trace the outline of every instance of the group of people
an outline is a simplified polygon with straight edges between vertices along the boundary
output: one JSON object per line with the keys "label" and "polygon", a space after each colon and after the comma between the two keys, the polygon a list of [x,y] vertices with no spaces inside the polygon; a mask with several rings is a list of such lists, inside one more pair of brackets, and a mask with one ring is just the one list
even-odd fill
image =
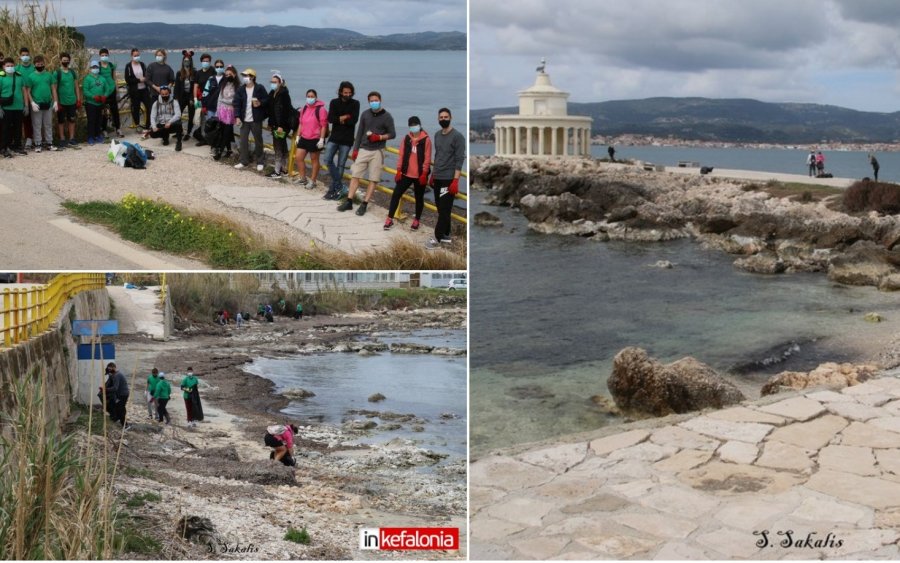
{"label": "group of people", "polygon": [[[167,408],[172,392],[172,387],[165,373],[161,372],[154,367],[147,379],[147,389],[145,395],[149,418],[156,421],[169,425],[171,421]],[[199,394],[199,381],[192,368],[188,366],[186,375],[178,384],[182,392],[186,411],[188,427],[196,427],[196,423],[203,420],[202,403]]]}
{"label": "group of people", "polygon": [[825,174],[825,157],[821,151],[811,151],[807,157],[806,162],[808,169],[808,175],[811,177],[819,177]]}
{"label": "group of people", "polygon": [[[278,179],[288,172],[289,138],[295,138],[298,183],[310,190],[318,186],[321,151],[331,179],[322,199],[341,201],[336,210],[351,211],[361,182],[369,182],[355,213],[364,216],[381,176],[386,144],[397,137],[393,117],[384,107],[381,93],[373,90],[366,95],[367,107],[362,111],[352,82],[340,81],[335,98],[326,106],[314,89],[306,89],[303,103],[295,110],[284,75],[274,70],[265,88],[252,67],[240,71],[207,53],[201,54],[199,67],[195,67],[193,51],[184,50],[177,71],[169,65],[166,49],[156,49],[152,63],[144,64],[140,50],[134,48],[123,72],[131,107],[132,128],[138,128],[143,107],[143,138],[160,138],[165,146],[174,138],[176,152],[193,135],[199,145],[209,145],[213,159],[232,156],[236,135],[239,155],[237,170],[254,164],[260,173],[265,169],[263,125],[267,123],[272,131],[275,168],[267,177]],[[0,108],[3,112],[1,154],[6,157],[27,154],[26,148],[57,150],[75,145],[75,121],[78,109],[84,106],[87,116],[87,143],[103,142],[107,115],[118,136],[122,137],[117,94],[117,69],[106,48],[100,50],[98,59],[91,60],[89,73],[79,80],[68,53],[60,53],[58,70],[50,72],[42,54],[31,60],[29,49],[21,48],[18,63],[7,57],[0,72]],[[418,116],[408,117],[408,131],[400,142],[400,152],[392,197],[383,229],[391,230],[400,200],[411,187],[415,198],[415,216],[409,228],[419,230],[426,188],[432,188],[438,217],[429,249],[451,243],[450,217],[465,158],[465,137],[452,127],[452,114],[449,108],[441,108],[435,117],[440,130],[430,137]],[[353,159],[349,186],[345,193],[343,178],[348,157]],[[59,139],[54,145],[52,126],[54,112],[57,116]],[[308,176],[305,163],[307,156],[312,165]],[[199,128],[192,125],[199,110]],[[31,119],[23,125],[22,120],[30,111]],[[187,111],[186,129],[181,120]]]}

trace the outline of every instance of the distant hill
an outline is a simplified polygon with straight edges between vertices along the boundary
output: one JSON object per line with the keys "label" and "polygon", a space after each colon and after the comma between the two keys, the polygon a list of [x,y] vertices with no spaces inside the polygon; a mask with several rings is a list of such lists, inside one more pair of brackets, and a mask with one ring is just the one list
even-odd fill
{"label": "distant hill", "polygon": [[[827,105],[792,103],[770,103],[748,99],[677,98],[660,97],[638,100],[623,100],[592,103],[569,103],[569,114],[591,116],[594,120],[592,133],[613,136],[623,134],[651,135],[691,140],[737,142],[814,143],[824,139],[847,142],[888,142],[900,139],[900,112],[888,113],[865,112]],[[515,107],[472,110],[470,114],[470,126],[474,131],[485,132],[492,128],[491,116],[498,114],[518,112]]]}
{"label": "distant hill", "polygon": [[334,28],[313,28],[298,26],[256,26],[237,28],[200,24],[169,24],[158,22],[143,23],[118,23],[91,25],[78,27],[78,31],[85,36],[87,46],[94,48],[127,49],[134,47],[145,49],[153,49],[161,46],[187,48],[194,46],[215,47],[249,47],[273,49],[344,50],[466,50],[466,34],[459,32],[428,32],[379,36],[369,36],[346,29]]}

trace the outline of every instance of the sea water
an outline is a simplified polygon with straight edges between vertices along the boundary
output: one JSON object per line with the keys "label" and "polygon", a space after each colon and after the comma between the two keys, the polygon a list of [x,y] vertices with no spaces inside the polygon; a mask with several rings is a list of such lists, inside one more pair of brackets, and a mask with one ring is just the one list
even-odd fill
{"label": "sea water", "polygon": [[[655,146],[617,146],[615,155],[617,160],[632,159],[668,166],[677,166],[679,161],[699,162],[703,166],[719,168],[808,175],[806,161],[809,151],[800,149],[677,147]],[[853,178],[874,177],[866,151],[842,151],[822,150],[826,160],[826,170],[836,177]],[[879,180],[900,182],[900,152],[880,152],[876,154],[880,165]],[[473,155],[494,155],[494,143],[472,143],[471,150]],[[593,145],[591,153],[596,158],[608,158],[607,145]]]}
{"label": "sea water", "polygon": [[[298,387],[315,393],[314,397],[293,401],[281,412],[301,424],[322,423],[338,426],[347,420],[367,419],[362,415],[347,413],[351,410],[367,410],[415,415],[425,420],[423,433],[412,431],[413,423],[403,423],[400,430],[386,431],[377,427],[359,443],[383,443],[396,438],[415,440],[420,446],[456,457],[465,457],[467,449],[467,381],[465,356],[442,356],[426,354],[396,354],[385,352],[374,356],[361,356],[350,353],[332,353],[276,358],[257,358],[245,368],[248,372],[273,381],[277,391]],[[403,342],[462,349],[466,346],[465,330],[424,330],[406,334],[388,334],[378,339],[385,343]],[[387,398],[377,403],[368,402],[368,397],[379,392]],[[373,418],[380,426],[391,421]]]}
{"label": "sea water", "polygon": [[[824,274],[756,275],[732,267],[734,257],[687,240],[664,243],[597,242],[583,238],[536,234],[527,230],[527,220],[514,210],[475,203],[473,212],[487,210],[503,219],[503,228],[475,227],[471,251],[472,291],[471,298],[471,438],[473,452],[543,439],[620,423],[621,419],[603,413],[590,399],[595,395],[608,395],[606,384],[615,354],[627,346],[640,346],[664,363],[691,355],[729,376],[751,398],[758,397],[761,384],[772,374],[785,370],[809,370],[826,361],[859,359],[860,351],[852,341],[885,339],[884,327],[863,321],[864,313],[875,310],[889,317],[900,317],[900,298],[873,288],[843,286],[829,282]],[[674,263],[672,270],[653,267],[660,259]]]}

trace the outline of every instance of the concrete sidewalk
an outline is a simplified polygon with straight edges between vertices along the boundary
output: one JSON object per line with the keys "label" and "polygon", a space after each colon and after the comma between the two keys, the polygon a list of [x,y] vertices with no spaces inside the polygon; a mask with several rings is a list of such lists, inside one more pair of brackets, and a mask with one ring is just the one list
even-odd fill
{"label": "concrete sidewalk", "polygon": [[158,286],[153,286],[143,290],[135,289],[127,289],[122,285],[113,285],[106,288],[110,298],[115,306],[115,317],[119,322],[119,328],[120,334],[144,334],[156,340],[163,340],[165,336],[163,313],[160,301]]}
{"label": "concrete sidewalk", "polygon": [[900,534],[900,369],[842,391],[814,390],[680,418],[675,423],[637,424],[617,433],[595,433],[595,437],[485,457],[470,464],[471,557],[475,559],[898,559]]}

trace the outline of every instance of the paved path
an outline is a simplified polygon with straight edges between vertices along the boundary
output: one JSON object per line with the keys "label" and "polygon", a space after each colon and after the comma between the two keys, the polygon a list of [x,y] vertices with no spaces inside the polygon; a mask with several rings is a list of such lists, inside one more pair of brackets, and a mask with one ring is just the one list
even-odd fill
{"label": "paved path", "polygon": [[[629,430],[564,444],[542,447],[515,454],[491,455],[470,464],[471,558],[476,559],[897,559],[900,534],[900,369],[839,392],[819,389],[679,419],[677,423]],[[792,530],[792,548],[778,545],[788,537],[777,533]],[[753,532],[768,531],[768,545],[760,546],[763,536]],[[796,547],[812,533],[811,547]]]}
{"label": "paved path", "polygon": [[0,185],[0,221],[2,228],[0,239],[0,262],[6,270],[23,270],[38,269],[53,270],[102,269],[106,270],[125,269],[189,269],[206,268],[199,262],[146,249],[136,244],[122,240],[115,234],[100,226],[79,224],[59,215],[62,211],[60,198],[52,192],[46,184],[14,172],[4,172]]}
{"label": "paved path", "polygon": [[148,288],[144,290],[134,289],[127,289],[122,285],[107,286],[108,293],[115,306],[115,317],[119,322],[119,328],[120,334],[144,334],[161,341],[164,337],[163,313],[160,305],[159,290],[158,286]]}

